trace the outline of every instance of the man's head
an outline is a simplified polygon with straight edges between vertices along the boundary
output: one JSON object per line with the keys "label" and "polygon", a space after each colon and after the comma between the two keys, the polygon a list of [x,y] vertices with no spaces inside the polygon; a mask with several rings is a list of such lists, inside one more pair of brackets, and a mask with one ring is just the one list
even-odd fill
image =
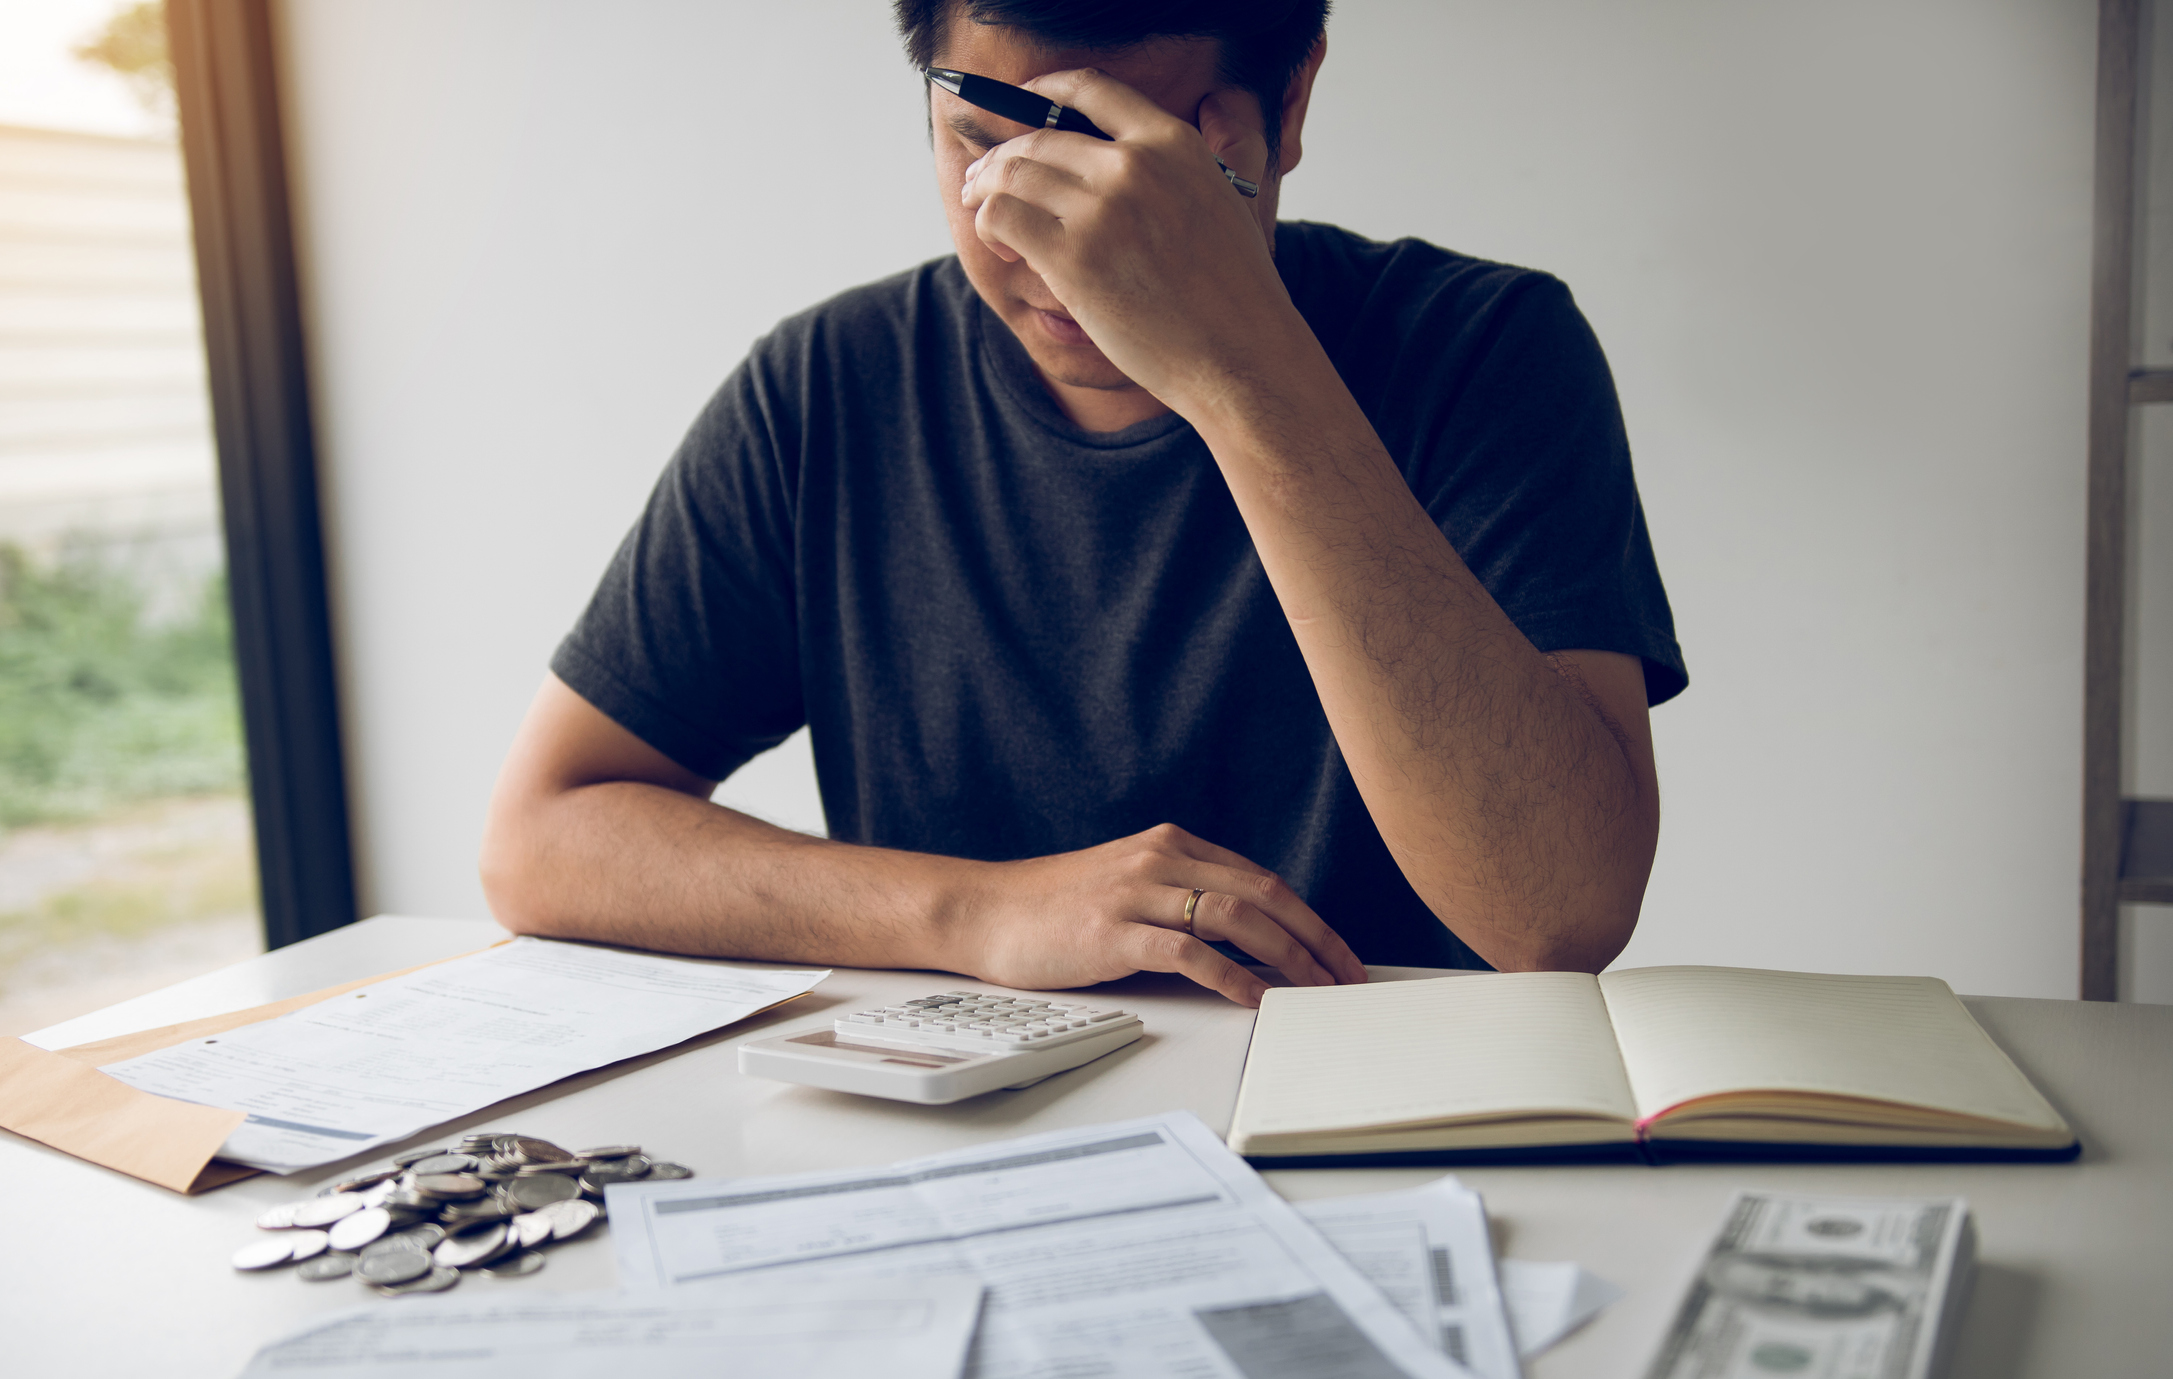
{"label": "man's head", "polygon": [[[1271,244],[1281,174],[1296,166],[1311,73],[1316,70],[1329,0],[894,0],[899,27],[914,64],[966,71],[1019,86],[1047,73],[1092,66],[1134,88],[1171,114],[1197,125],[1202,101],[1210,95],[1257,124],[1269,152],[1258,200],[1250,204]],[[1159,410],[1092,344],[1024,261],[1008,262],[984,246],[958,197],[966,168],[993,145],[1028,131],[933,89],[931,124],[938,186],[962,264],[984,301],[1017,335],[1067,411],[1094,429],[1113,429]],[[1086,420],[1082,406],[1102,419]]]}
{"label": "man's head", "polygon": [[1207,39],[1217,51],[1217,75],[1224,85],[1252,94],[1262,110],[1271,163],[1280,149],[1282,97],[1324,30],[1331,0],[893,0],[897,23],[911,62],[920,69],[939,64],[952,24],[962,22],[1001,27],[1047,48],[1116,53],[1158,38]]}

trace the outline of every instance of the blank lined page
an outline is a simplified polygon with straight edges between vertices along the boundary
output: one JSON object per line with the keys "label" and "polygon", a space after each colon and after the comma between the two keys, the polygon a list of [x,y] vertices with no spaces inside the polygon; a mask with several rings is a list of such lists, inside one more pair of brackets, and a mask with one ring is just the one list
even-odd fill
{"label": "blank lined page", "polygon": [[1234,1120],[1233,1134],[1287,1134],[1497,1115],[1560,1113],[1634,1119],[1634,1110],[1602,999],[1591,975],[1574,973],[1489,974],[1348,986],[1270,989],[1265,995],[1255,1029]]}
{"label": "blank lined page", "polygon": [[1755,1089],[1870,1097],[2047,1129],[2065,1128],[2057,1114],[1983,1030],[1945,983],[1930,977],[1850,976],[1688,966],[1639,969],[1605,974],[1599,978],[1642,1119],[1698,1097]]}

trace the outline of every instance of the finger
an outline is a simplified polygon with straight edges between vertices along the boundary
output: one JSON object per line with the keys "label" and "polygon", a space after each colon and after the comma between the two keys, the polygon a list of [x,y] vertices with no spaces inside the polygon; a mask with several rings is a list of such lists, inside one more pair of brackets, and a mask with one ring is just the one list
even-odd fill
{"label": "finger", "polygon": [[997,192],[985,199],[975,214],[975,234],[998,256],[1008,263],[1045,257],[1045,251],[1055,237],[1061,233],[1061,222],[1029,202],[1008,193]]}
{"label": "finger", "polygon": [[1081,213],[1090,207],[1091,195],[1084,180],[1077,173],[1006,145],[998,146],[969,166],[961,185],[961,203],[971,209],[996,192],[1006,192],[1018,196],[1061,218]]}
{"label": "finger", "polygon": [[1196,938],[1231,943],[1258,961],[1281,972],[1294,986],[1336,985],[1336,979],[1288,929],[1253,906],[1221,892],[1206,891],[1194,907],[1191,932]]}
{"label": "finger", "polygon": [[1317,962],[1345,983],[1366,982],[1365,966],[1337,933],[1279,877],[1238,854],[1203,840],[1171,825],[1161,840],[1204,870],[1179,863],[1175,869],[1158,868],[1152,879],[1171,886],[1205,887],[1247,902],[1276,920],[1306,946]]}
{"label": "finger", "polygon": [[1119,140],[1144,136],[1181,122],[1135,89],[1097,69],[1085,68],[1045,74],[1023,83],[1023,87],[1080,111],[1105,133]]}
{"label": "finger", "polygon": [[1179,974],[1244,1006],[1257,1007],[1268,984],[1196,938],[1179,932],[1143,925],[1126,925],[1125,961],[1138,969]]}
{"label": "finger", "polygon": [[1211,93],[1202,100],[1198,113],[1199,128],[1208,150],[1241,176],[1258,184],[1266,179],[1267,147],[1263,121],[1255,101],[1238,99],[1222,93]]}
{"label": "finger", "polygon": [[1224,866],[1262,876],[1273,875],[1270,871],[1238,853],[1213,843],[1174,824],[1164,823],[1135,836],[1152,844],[1157,844],[1196,860]]}

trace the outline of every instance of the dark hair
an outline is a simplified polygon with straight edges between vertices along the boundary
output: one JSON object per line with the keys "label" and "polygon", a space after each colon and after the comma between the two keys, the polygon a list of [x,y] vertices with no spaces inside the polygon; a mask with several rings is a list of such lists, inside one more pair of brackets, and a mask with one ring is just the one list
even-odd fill
{"label": "dark hair", "polygon": [[955,13],[978,23],[1011,27],[1047,46],[1116,51],[1156,37],[1213,39],[1220,45],[1220,77],[1230,85],[1254,94],[1262,108],[1271,163],[1279,153],[1282,97],[1325,28],[1331,0],[893,0],[897,25],[913,65],[924,68],[934,62],[945,24]]}

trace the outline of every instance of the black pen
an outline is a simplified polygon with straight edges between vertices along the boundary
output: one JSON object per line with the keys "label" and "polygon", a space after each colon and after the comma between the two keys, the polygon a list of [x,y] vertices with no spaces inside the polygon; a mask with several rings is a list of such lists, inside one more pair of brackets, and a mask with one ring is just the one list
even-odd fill
{"label": "black pen", "polygon": [[[1026,89],[974,74],[939,68],[923,68],[926,78],[973,106],[1024,125],[1079,133],[1105,141],[1115,141],[1082,113]],[[1258,193],[1258,184],[1239,176],[1217,156],[1216,161],[1230,183],[1243,197],[1254,198]]]}

